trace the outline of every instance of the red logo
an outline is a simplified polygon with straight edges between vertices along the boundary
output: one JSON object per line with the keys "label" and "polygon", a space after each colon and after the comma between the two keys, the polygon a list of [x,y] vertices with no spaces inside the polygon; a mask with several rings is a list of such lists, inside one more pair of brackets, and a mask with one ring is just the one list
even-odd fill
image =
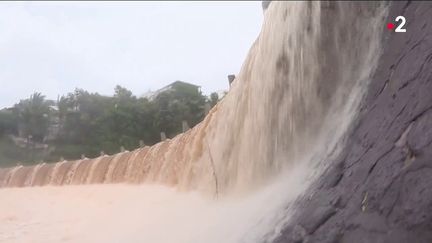
{"label": "red logo", "polygon": [[387,29],[392,30],[394,28],[394,24],[392,23],[388,23],[387,25]]}

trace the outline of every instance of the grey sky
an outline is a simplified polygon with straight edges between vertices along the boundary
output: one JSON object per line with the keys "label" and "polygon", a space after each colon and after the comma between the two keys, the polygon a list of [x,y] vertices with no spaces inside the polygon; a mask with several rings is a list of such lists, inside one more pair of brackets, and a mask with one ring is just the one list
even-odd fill
{"label": "grey sky", "polygon": [[142,95],[148,91],[157,89],[175,80],[182,80],[201,85],[205,94],[215,91],[228,88],[227,74],[238,72],[250,46],[259,33],[263,16],[260,2],[0,2],[0,108],[12,105],[36,91],[41,92],[51,99],[56,99],[58,94],[65,94],[72,91],[77,87],[93,92],[109,95],[113,93],[116,83],[132,90],[135,95]]}

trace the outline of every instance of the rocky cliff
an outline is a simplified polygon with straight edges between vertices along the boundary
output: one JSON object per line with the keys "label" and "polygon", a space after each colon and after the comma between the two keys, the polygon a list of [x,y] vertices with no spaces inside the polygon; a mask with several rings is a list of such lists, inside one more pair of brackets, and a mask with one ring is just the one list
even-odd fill
{"label": "rocky cliff", "polygon": [[304,196],[297,201],[295,213],[291,220],[284,228],[275,243],[290,242],[329,242],[364,243],[385,242],[394,243],[401,242],[432,243],[432,20],[432,4],[428,2],[410,2],[392,2],[387,20],[383,27],[389,22],[394,22],[395,16],[404,15],[407,21],[405,34],[387,30],[383,40],[384,51],[361,110],[361,118],[356,124],[343,152],[327,171]]}

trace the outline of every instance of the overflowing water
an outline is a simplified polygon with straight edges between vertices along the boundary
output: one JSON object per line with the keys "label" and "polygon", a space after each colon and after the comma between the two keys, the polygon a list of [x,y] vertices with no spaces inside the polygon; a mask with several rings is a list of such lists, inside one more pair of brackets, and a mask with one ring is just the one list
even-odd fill
{"label": "overflowing water", "polygon": [[[262,31],[252,47],[240,72],[227,95],[215,106],[201,123],[187,132],[153,146],[97,158],[0,169],[0,185],[7,188],[0,190],[0,197],[8,199],[0,201],[0,241],[15,242],[62,242],[264,242],[272,239],[289,216],[290,203],[306,189],[341,150],[346,134],[356,117],[358,108],[365,93],[379,56],[382,25],[387,10],[383,3],[361,2],[272,2],[266,11]],[[44,186],[19,189],[11,187]],[[78,186],[54,187],[60,185],[74,185]],[[110,184],[106,185],[87,185],[83,184]]]}

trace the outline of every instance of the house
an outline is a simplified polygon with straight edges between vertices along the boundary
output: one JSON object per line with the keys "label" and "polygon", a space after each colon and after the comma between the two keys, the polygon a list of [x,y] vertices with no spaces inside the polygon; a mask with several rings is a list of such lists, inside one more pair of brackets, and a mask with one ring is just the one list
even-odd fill
{"label": "house", "polygon": [[150,91],[142,96],[150,100],[154,100],[159,94],[166,92],[170,92],[180,88],[182,89],[186,89],[190,90],[194,92],[201,92],[201,88],[200,86],[189,83],[182,81],[176,81],[160,89],[153,92],[150,92]]}

